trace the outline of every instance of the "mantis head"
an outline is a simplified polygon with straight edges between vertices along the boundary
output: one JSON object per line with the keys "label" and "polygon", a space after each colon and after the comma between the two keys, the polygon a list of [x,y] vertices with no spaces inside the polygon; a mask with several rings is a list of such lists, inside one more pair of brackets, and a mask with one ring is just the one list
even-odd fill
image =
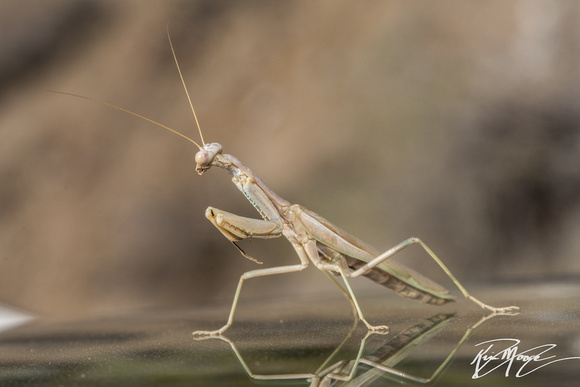
{"label": "mantis head", "polygon": [[197,164],[196,169],[199,175],[201,175],[212,166],[213,161],[218,154],[221,154],[223,149],[221,144],[217,143],[209,143],[204,145],[196,155],[195,160]]}

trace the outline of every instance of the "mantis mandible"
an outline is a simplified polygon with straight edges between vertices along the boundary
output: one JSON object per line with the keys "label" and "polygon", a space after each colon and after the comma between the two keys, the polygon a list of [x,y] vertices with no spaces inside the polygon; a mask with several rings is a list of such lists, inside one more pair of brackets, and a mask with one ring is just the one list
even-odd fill
{"label": "mantis mandible", "polygon": [[384,325],[372,325],[365,318],[349,283],[349,278],[365,277],[392,290],[399,295],[429,304],[442,305],[454,299],[444,287],[413,270],[389,259],[402,250],[412,245],[419,244],[451,279],[467,299],[494,313],[515,314],[520,310],[517,306],[498,308],[483,303],[468,292],[429,247],[418,238],[411,237],[382,253],[355,237],[342,230],[319,215],[297,204],[292,204],[275,193],[253,172],[234,156],[223,153],[223,147],[218,143],[205,143],[171,40],[168,27],[167,35],[175,63],[200,135],[201,145],[190,138],[162,124],[118,106],[91,98],[69,93],[57,92],[94,101],[139,117],[174,133],[194,143],[200,149],[195,156],[197,172],[201,175],[213,167],[225,169],[232,175],[232,181],[255,208],[263,219],[255,219],[240,216],[209,206],[204,215],[245,257],[260,263],[245,253],[235,242],[249,238],[274,238],[283,236],[291,243],[299,258],[299,264],[253,270],[242,274],[237,287],[228,319],[225,325],[216,330],[193,332],[195,338],[215,337],[222,334],[232,325],[236,308],[243,284],[248,279],[259,277],[302,271],[312,264],[321,271],[339,276],[345,284],[346,291],[333,279],[352,304],[356,315],[373,333],[388,333],[388,327]]}

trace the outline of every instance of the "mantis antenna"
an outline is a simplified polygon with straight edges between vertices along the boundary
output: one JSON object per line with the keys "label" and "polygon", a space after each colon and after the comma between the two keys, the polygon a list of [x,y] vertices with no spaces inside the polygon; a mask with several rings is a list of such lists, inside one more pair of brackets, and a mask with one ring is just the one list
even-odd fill
{"label": "mantis antenna", "polygon": [[[46,90],[49,92],[71,96],[94,102],[113,108],[140,118],[165,129],[172,132],[193,143],[201,150],[204,148],[197,143],[197,142],[181,133],[149,118],[124,108],[98,99],[72,93],[53,90]],[[172,54],[181,80],[185,92],[199,133],[202,145],[205,145],[202,132],[199,124],[198,119],[189,94],[180,68],[170,36],[169,29],[170,21],[167,25],[167,34]]]}
{"label": "mantis antenna", "polygon": [[200,150],[204,148],[192,139],[186,136],[179,132],[149,118],[129,110],[119,106],[97,99],[85,96],[72,93],[65,92],[47,89],[46,91],[54,93],[66,95],[84,99],[89,101],[94,102],[116,109],[135,116],[142,119],[154,124],[167,130],[172,132],[193,143],[194,143]]}
{"label": "mantis antenna", "polygon": [[205,140],[204,142],[203,136],[198,120],[196,113],[194,108],[187,88],[179,64],[171,39],[169,28],[171,21],[169,21],[167,25],[167,34],[171,50],[178,72],[185,92],[192,112],[197,126],[202,144],[205,145]]}

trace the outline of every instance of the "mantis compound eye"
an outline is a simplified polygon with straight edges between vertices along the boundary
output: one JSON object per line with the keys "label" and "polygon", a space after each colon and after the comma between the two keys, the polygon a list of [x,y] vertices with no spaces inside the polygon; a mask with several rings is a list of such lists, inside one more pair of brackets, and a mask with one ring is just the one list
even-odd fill
{"label": "mantis compound eye", "polygon": [[209,152],[206,150],[201,150],[196,154],[195,159],[196,162],[198,166],[207,166],[211,161]]}

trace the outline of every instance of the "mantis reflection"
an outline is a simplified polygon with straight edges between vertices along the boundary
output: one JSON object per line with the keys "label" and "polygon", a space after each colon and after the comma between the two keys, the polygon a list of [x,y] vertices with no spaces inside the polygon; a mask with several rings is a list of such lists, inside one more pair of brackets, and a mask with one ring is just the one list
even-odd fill
{"label": "mantis reflection", "polygon": [[[352,387],[367,386],[379,379],[385,377],[401,382],[409,381],[422,384],[428,383],[436,379],[470,335],[472,331],[488,320],[501,314],[493,314],[483,317],[468,328],[457,344],[435,371],[428,377],[416,376],[396,369],[395,366],[418,348],[434,337],[455,318],[455,313],[438,313],[428,318],[420,320],[393,336],[374,335],[369,331],[361,340],[356,356],[352,358],[339,360],[331,363],[345,344],[353,335],[356,330],[358,321],[356,320],[345,338],[320,366],[312,373],[277,374],[267,375],[255,373],[249,367],[233,341],[223,335],[212,337],[206,339],[217,339],[228,343],[235,355],[247,374],[253,379],[261,381],[285,381],[302,379],[310,383],[310,387],[348,386]],[[363,356],[369,337],[382,337],[380,345],[370,353]]]}

